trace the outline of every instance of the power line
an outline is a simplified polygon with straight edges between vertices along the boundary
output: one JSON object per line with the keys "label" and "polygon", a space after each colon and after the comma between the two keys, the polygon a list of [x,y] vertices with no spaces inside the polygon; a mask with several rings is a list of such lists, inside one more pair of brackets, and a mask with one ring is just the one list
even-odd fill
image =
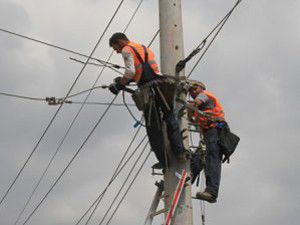
{"label": "power line", "polygon": [[192,69],[189,73],[187,77],[188,78],[189,78],[202,59],[209,48],[216,38],[217,36],[220,32],[227,21],[235,9],[241,2],[243,0],[238,0],[232,8],[222,19],[217,25],[209,34],[204,40],[206,43],[206,39],[219,27],[219,28],[207,46],[204,51],[201,55],[200,57],[195,64]]}
{"label": "power line", "polygon": [[[140,124],[139,120],[136,118],[129,107],[130,105],[126,103],[125,92],[124,90],[122,93],[122,95],[123,103],[127,110],[131,116],[136,122],[138,124]],[[142,123],[141,125],[145,127],[144,123],[143,125]]]}
{"label": "power line", "polygon": [[[62,98],[48,97],[44,98],[31,97],[22,95],[17,95],[8,93],[0,92],[0,95],[17,98],[22,99],[24,99],[34,101],[44,101],[48,102],[49,105],[52,105],[52,103],[49,103],[49,99],[52,98],[53,101],[58,102],[53,105],[58,105],[63,103]],[[65,100],[64,103],[67,104],[81,104],[92,105],[96,105],[107,106],[111,104],[107,102],[89,102],[75,101]],[[131,107],[135,107],[135,104],[129,104],[127,103],[126,105],[122,103],[113,103],[112,106],[118,106],[127,107],[127,106]],[[82,92],[87,92],[85,91],[84,91]],[[70,98],[70,97],[71,96],[67,97]],[[87,90],[88,91],[91,89]],[[81,92],[80,94],[82,94]]]}
{"label": "power line", "polygon": [[[149,142],[147,142],[139,155],[131,169],[125,179],[114,198],[110,205],[103,216],[99,224],[99,225],[102,224],[109,212],[119,196],[121,192],[125,186],[125,185],[133,172],[138,162],[142,156],[145,151],[147,146],[148,146]],[[86,223],[85,225],[87,225]]]}
{"label": "power line", "polygon": [[[105,68],[104,66],[98,77],[94,83],[93,87],[89,90],[89,92],[84,101],[82,105],[72,122],[61,142],[56,152],[53,156],[53,159],[62,145],[72,127],[74,123],[81,111],[91,93],[91,92],[95,87],[95,86],[103,72]],[[24,224],[28,221],[28,220],[33,214],[36,210],[42,203],[44,200],[54,187],[58,181],[62,176],[77,155],[80,150],[81,149],[79,149],[68,165],[63,172],[59,177],[54,184],[50,189],[48,193],[46,194],[42,200],[34,210],[31,215],[27,218]],[[122,0],[119,5],[113,16],[113,19],[122,4],[124,0]],[[116,98],[118,96],[115,96],[115,97],[108,107],[107,110],[112,106],[113,102]],[[107,27],[107,29],[110,23],[111,23],[112,19],[111,19]],[[105,111],[103,115],[103,116],[105,115],[107,111]],[[66,97],[62,100],[65,101]],[[100,120],[102,120],[103,117],[102,116]],[[130,23],[132,20],[131,18]],[[109,60],[108,58],[107,62]],[[99,121],[98,122],[99,124]],[[97,124],[96,125],[97,127]]]}
{"label": "power line", "polygon": [[118,71],[113,68],[120,69],[120,68],[124,69],[124,67],[119,65],[108,62],[97,58],[91,57],[90,57],[87,55],[62,47],[52,44],[27,36],[10,31],[2,28],[0,28],[0,31],[19,37],[35,42],[51,47],[64,51],[70,53],[95,60],[102,64],[102,65],[110,68],[118,72]]}
{"label": "power line", "polygon": [[121,204],[125,198],[133,184],[137,178],[143,168],[151,153],[151,152],[150,150],[143,162],[136,174],[135,176],[128,187],[124,194],[119,203],[115,209],[113,213],[106,224],[107,225],[110,223],[113,218],[115,214],[119,208]]}
{"label": "power line", "polygon": [[130,160],[134,155],[144,140],[145,137],[147,137],[146,135],[133,151],[126,161],[123,164],[123,162],[129,151],[139,132],[140,132],[141,127],[140,125],[135,134],[127,148],[117,167],[114,172],[110,180],[104,189],[98,196],[94,202],[92,204],[85,212],[76,223],[76,225],[78,225],[92,208],[93,207],[94,207],[96,203],[99,204],[104,196],[106,192],[110,186],[113,182],[118,176],[125,167]]}
{"label": "power line", "polygon": [[[45,130],[40,138],[32,151],[29,156],[26,160],[20,171],[18,172],[17,176],[16,176],[6,192],[5,193],[0,202],[0,206],[1,205],[11,189],[14,185],[20,175],[29,161],[32,156],[50,127],[61,109],[63,105],[64,104],[61,104],[52,118]],[[119,4],[113,15],[110,20],[108,24],[105,28],[102,34],[98,40],[94,48],[87,59],[86,63],[84,65],[77,76],[71,87],[64,98],[64,100],[68,97],[73,88],[77,82],[79,78],[82,74],[91,56],[93,55],[105,34],[112,21],[115,17],[120,8],[123,3],[124,0],[122,0]]]}
{"label": "power line", "polygon": [[38,101],[44,101],[47,99],[45,98],[40,98],[32,97],[21,95],[12,94],[3,92],[0,92],[0,95],[5,96],[17,98],[29,100]]}
{"label": "power line", "polygon": [[[25,225],[37,210],[41,205],[53,189],[62,177],[72,163],[84,146],[93,133],[104,117],[110,108],[110,106],[108,106],[95,125],[86,138],[75,154],[64,169],[60,175],[42,199],[34,209],[27,218],[23,224],[24,225]],[[117,96],[117,95],[112,99],[111,103],[113,103]]]}
{"label": "power line", "polygon": [[[120,74],[123,75],[123,73],[113,68],[113,67],[101,64],[93,63],[88,63],[88,65],[92,65],[100,67],[107,67]],[[84,61],[82,61],[78,59],[71,57],[69,57],[69,59],[78,63],[84,64]]]}
{"label": "power line", "polygon": [[[125,180],[121,186],[117,194],[113,200],[109,208],[104,215],[102,220],[104,220],[107,215],[109,212],[114,203],[117,199],[117,198],[124,187],[127,181],[131,175],[133,171],[141,157],[145,150],[147,145],[148,145],[148,142],[147,142],[138,157],[135,161],[132,167],[126,177]],[[104,195],[103,195],[99,201],[98,201],[93,210],[91,214],[85,224],[86,225],[88,224],[98,207]],[[146,135],[141,142],[139,144],[136,149],[138,149],[146,138]]]}

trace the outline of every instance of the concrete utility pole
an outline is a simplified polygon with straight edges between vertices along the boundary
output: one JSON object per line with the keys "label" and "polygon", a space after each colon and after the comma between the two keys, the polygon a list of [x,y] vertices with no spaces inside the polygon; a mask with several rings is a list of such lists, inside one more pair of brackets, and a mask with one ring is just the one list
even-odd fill
{"label": "concrete utility pole", "polygon": [[[177,63],[184,58],[183,41],[182,16],[181,13],[181,0],[159,0],[159,9],[160,31],[161,68],[162,73],[175,76],[175,68]],[[168,168],[165,173],[164,178],[164,185],[167,196],[165,199],[165,207],[169,208],[171,202],[174,194],[175,189],[179,179],[175,176],[175,172],[181,174],[182,169],[185,168],[188,174],[190,174],[190,162],[180,162],[175,158],[171,152],[169,143],[167,147],[168,155]],[[175,213],[173,219],[173,225],[193,225],[191,190],[190,180],[189,185],[184,188]],[[185,122],[181,121],[181,129],[187,129],[188,127],[186,120]],[[189,149],[189,143],[188,138],[184,140],[185,149]],[[188,136],[188,130],[183,135]],[[182,71],[179,75],[184,75]]]}

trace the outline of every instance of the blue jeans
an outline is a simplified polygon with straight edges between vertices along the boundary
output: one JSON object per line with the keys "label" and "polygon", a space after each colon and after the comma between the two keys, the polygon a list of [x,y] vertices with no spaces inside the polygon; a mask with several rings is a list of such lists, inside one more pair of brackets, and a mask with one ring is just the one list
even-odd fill
{"label": "blue jeans", "polygon": [[211,128],[204,132],[204,138],[206,145],[206,163],[205,167],[206,185],[206,191],[210,193],[215,197],[217,198],[218,196],[219,189],[221,176],[222,154],[221,149],[219,145],[219,132],[218,128]]}

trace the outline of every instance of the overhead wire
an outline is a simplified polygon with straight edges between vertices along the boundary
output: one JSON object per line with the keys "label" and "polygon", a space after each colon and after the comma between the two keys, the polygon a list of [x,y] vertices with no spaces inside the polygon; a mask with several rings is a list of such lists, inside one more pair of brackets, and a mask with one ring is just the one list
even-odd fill
{"label": "overhead wire", "polygon": [[[123,105],[124,105],[131,116],[135,121],[138,125],[140,123],[139,121],[135,116],[129,107],[129,105],[126,101],[125,95],[125,91],[122,92]],[[142,123],[141,125],[145,127],[144,123],[143,125]]]}
{"label": "overhead wire", "polygon": [[[0,92],[0,95],[22,99],[33,101],[46,101],[47,103],[47,99],[52,98],[50,97],[42,98],[32,97],[21,95],[17,95],[8,93]],[[77,101],[65,100],[64,103],[67,104],[80,104],[93,105],[97,105],[106,106],[111,104],[107,102],[87,102]],[[58,103],[53,105],[58,105],[63,103],[62,98],[56,98],[53,97],[57,102]],[[126,106],[122,103],[113,103],[112,106],[121,106],[125,107]],[[133,104],[127,104],[126,107],[128,106],[131,107],[135,107],[135,105]],[[90,89],[88,90],[82,92],[86,92],[90,90]],[[49,106],[50,105],[49,102],[48,102]],[[84,93],[79,93],[82,94]],[[95,89],[94,87],[93,89]],[[69,97],[70,99],[70,96]]]}
{"label": "overhead wire", "polygon": [[[42,140],[54,121],[56,117],[60,111],[63,105],[64,104],[61,104],[51,119],[46,128],[39,139],[35,146],[27,158],[25,162],[13,180],[9,187],[5,192],[3,196],[0,201],[1,206],[3,202],[14,185],[24,169],[34,153]],[[81,76],[87,65],[87,64],[99,45],[107,30],[111,23],[115,17],[124,0],[122,0],[113,15],[108,24],[105,28],[102,34],[98,40],[92,51],[88,57],[84,65],[77,76],[75,80],[72,84],[64,98],[64,100],[68,97],[77,82]]]}
{"label": "overhead wire", "polygon": [[[122,5],[124,1],[125,0],[122,0],[119,4],[113,15],[110,19],[102,34],[99,39],[91,53],[90,55],[91,57],[100,43],[105,34],[116,15]],[[34,210],[29,216],[26,220],[24,224],[28,223],[27,222],[37,209],[44,200],[45,198],[51,192],[48,192],[42,200]],[[82,70],[81,70],[72,87],[68,92],[66,96],[63,100],[64,100],[67,98],[75,84],[79,78],[87,64],[85,64]],[[36,148],[32,152],[29,158],[28,158],[21,171],[24,169],[27,163],[31,157],[34,152]],[[63,137],[63,138],[61,143],[53,157],[55,157],[55,155],[65,139],[67,135],[67,134]],[[105,111],[103,115],[105,115],[107,111],[110,107],[112,105],[109,105]],[[75,158],[83,146],[82,144],[82,146],[77,152],[77,154],[75,154]],[[64,103],[62,103],[57,111],[58,112],[61,108],[63,104]],[[17,177],[13,183],[14,184],[16,180],[19,176],[21,172],[20,171]],[[101,117],[97,124],[99,124],[103,117]],[[61,177],[63,175],[61,175],[55,183],[56,184]],[[74,124],[75,120],[75,119],[74,119],[71,125],[71,126]],[[70,126],[67,132],[67,133],[71,130]],[[86,63],[89,61],[90,57],[89,57],[86,62]],[[115,97],[111,103],[116,99],[116,95]],[[55,185],[49,190],[51,191]],[[71,162],[75,159],[73,158],[72,158]],[[65,168],[68,168],[70,164],[67,164],[69,165]],[[76,118],[77,118],[78,114],[77,114]],[[57,115],[57,114],[58,113],[54,114]],[[89,134],[88,138],[90,136]],[[9,191],[11,189],[10,187]],[[6,193],[5,197],[7,195]],[[63,174],[65,171],[64,169],[64,171]],[[13,186],[12,184],[11,187]]]}
{"label": "overhead wire", "polygon": [[[117,199],[121,192],[125,186],[126,183],[130,177],[134,170],[137,164],[145,151],[146,148],[148,144],[148,141],[147,141],[144,147],[138,156],[131,168],[122,184],[118,192],[111,203],[101,220],[102,222],[105,219],[111,208]],[[91,219],[98,207],[101,201],[98,201],[95,207],[85,224],[86,225],[90,222]],[[142,140],[137,148],[138,149],[141,145],[145,139],[144,137],[143,140]]]}
{"label": "overhead wire", "polygon": [[[125,28],[123,32],[125,32],[129,27],[129,26],[131,23],[133,19],[140,7],[143,2],[143,0],[141,0],[138,5],[134,11],[134,12],[130,20],[129,21],[129,22]],[[149,44],[149,46],[153,43],[159,32],[160,31],[157,31],[152,39]],[[108,62],[112,56],[114,51],[113,50],[107,60]],[[141,124],[141,122],[140,122],[136,124]],[[94,210],[95,211],[97,207],[97,205]],[[128,110],[128,108],[127,106],[129,105],[126,106]],[[99,201],[98,204],[100,203]],[[89,222],[89,219],[88,220]]]}
{"label": "overhead wire", "polygon": [[[76,152],[75,154],[64,169],[63,170],[62,172],[56,180],[51,187],[44,196],[34,209],[29,215],[24,222],[23,225],[25,225],[34,214],[44,201],[56,185],[65,173],[75,159],[87,142],[102,120],[107,113],[110,108],[110,106],[108,106],[95,125],[87,136],[82,144]],[[117,95],[112,99],[111,103],[113,103],[117,96]]]}
{"label": "overhead wire", "polygon": [[107,67],[108,67],[116,72],[120,72],[114,69],[120,69],[120,68],[124,69],[124,67],[119,65],[108,62],[107,61],[92,57],[89,57],[89,56],[76,51],[72,50],[62,47],[52,44],[27,36],[10,31],[6,29],[0,28],[0,31],[12,35],[25,39],[38,43],[61,50],[66,52],[81,56],[87,58],[91,58],[89,59],[95,60]]}
{"label": "overhead wire", "polygon": [[120,161],[111,178],[108,183],[104,189],[98,196],[94,202],[92,204],[84,213],[76,223],[76,225],[78,225],[93,207],[96,208],[95,205],[99,205],[106,192],[110,186],[113,182],[118,176],[125,167],[127,164],[135,154],[147,136],[144,137],[132,152],[129,157],[128,157],[124,163],[123,162],[128,154],[130,149],[136,138],[141,129],[141,127],[140,125],[135,134],[122,157]]}
{"label": "overhead wire", "polygon": [[[117,73],[121,74],[122,75],[123,73],[109,66],[101,64],[94,63],[91,62],[87,64],[90,65],[91,65],[99,67],[107,67],[111,69]],[[78,59],[71,57],[69,57],[69,59],[75,62],[82,64],[84,64],[84,61],[82,61]]]}
{"label": "overhead wire", "polygon": [[[126,165],[134,155],[140,147],[144,141],[147,137],[147,135],[145,135],[138,145],[132,153],[121,167],[120,169],[116,170],[115,174],[112,176],[111,180],[108,184],[107,186],[97,198],[92,205],[81,218],[83,218],[86,214],[87,212],[91,210],[92,207],[94,207],[94,208],[91,213],[86,222],[85,225],[87,225],[93,216],[98,207],[102,200],[105,194],[109,187],[112,183],[117,177],[125,167]],[[79,222],[75,223],[78,224],[78,223]]]}
{"label": "overhead wire", "polygon": [[119,208],[129,191],[136,180],[138,176],[143,168],[151,153],[151,151],[149,151],[139,169],[131,182],[123,195],[117,206],[113,212],[113,213],[109,219],[106,224],[107,225],[111,222],[115,214]]}
{"label": "overhead wire", "polygon": [[228,13],[227,13],[215,27],[202,42],[206,42],[207,38],[212,35],[212,33],[216,31],[215,35],[213,37],[207,46],[204,51],[196,62],[195,64],[189,73],[187,77],[188,78],[189,78],[202,59],[211,45],[214,41],[226,23],[233,12],[236,8],[242,1],[243,0],[238,0]]}
{"label": "overhead wire", "polygon": [[[56,154],[62,145],[62,144],[65,140],[74,123],[82,109],[85,104],[84,104],[94,88],[96,84],[100,78],[105,68],[106,67],[103,67],[98,77],[94,83],[92,88],[90,89],[89,93],[86,97],[84,102],[76,115],[67,131],[59,145],[53,157],[54,158]],[[48,195],[54,187],[58,182],[62,176],[68,168],[80,151],[84,144],[78,149],[78,150],[75,155],[71,160],[67,166],[63,171],[61,175],[60,175],[47,193],[33,211],[26,220],[24,224],[28,223],[27,222],[30,218],[35,212],[43,202]],[[106,31],[116,14],[120,8],[124,1],[125,0],[122,0],[119,4],[113,16],[105,30],[106,33]],[[115,97],[108,107],[105,111],[103,115],[101,116],[100,121],[97,122],[96,127],[97,125],[102,119],[104,115],[105,115],[107,111],[112,105],[117,96],[115,96]],[[95,127],[94,127],[90,134],[93,132],[95,128]],[[111,59],[109,58],[107,61],[108,61]],[[66,98],[63,99],[63,100],[64,101]],[[89,138],[90,135],[87,137]]]}
{"label": "overhead wire", "polygon": [[12,94],[3,92],[0,92],[0,95],[4,96],[17,98],[29,100],[38,101],[45,101],[46,99],[47,98],[42,98],[32,97],[21,95]]}

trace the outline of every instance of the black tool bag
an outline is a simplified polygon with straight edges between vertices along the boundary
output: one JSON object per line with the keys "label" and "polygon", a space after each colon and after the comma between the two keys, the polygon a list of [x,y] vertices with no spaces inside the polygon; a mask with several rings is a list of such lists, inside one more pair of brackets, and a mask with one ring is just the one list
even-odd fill
{"label": "black tool bag", "polygon": [[143,87],[145,88],[140,88],[135,91],[132,95],[132,97],[138,109],[141,111],[145,110],[149,105],[151,100],[150,92],[150,87]]}
{"label": "black tool bag", "polygon": [[228,164],[230,160],[230,157],[234,152],[240,140],[240,138],[235,134],[231,132],[229,126],[226,124],[223,125],[225,126],[220,129],[219,139],[219,143],[222,151],[223,156],[223,164],[226,160]]}

